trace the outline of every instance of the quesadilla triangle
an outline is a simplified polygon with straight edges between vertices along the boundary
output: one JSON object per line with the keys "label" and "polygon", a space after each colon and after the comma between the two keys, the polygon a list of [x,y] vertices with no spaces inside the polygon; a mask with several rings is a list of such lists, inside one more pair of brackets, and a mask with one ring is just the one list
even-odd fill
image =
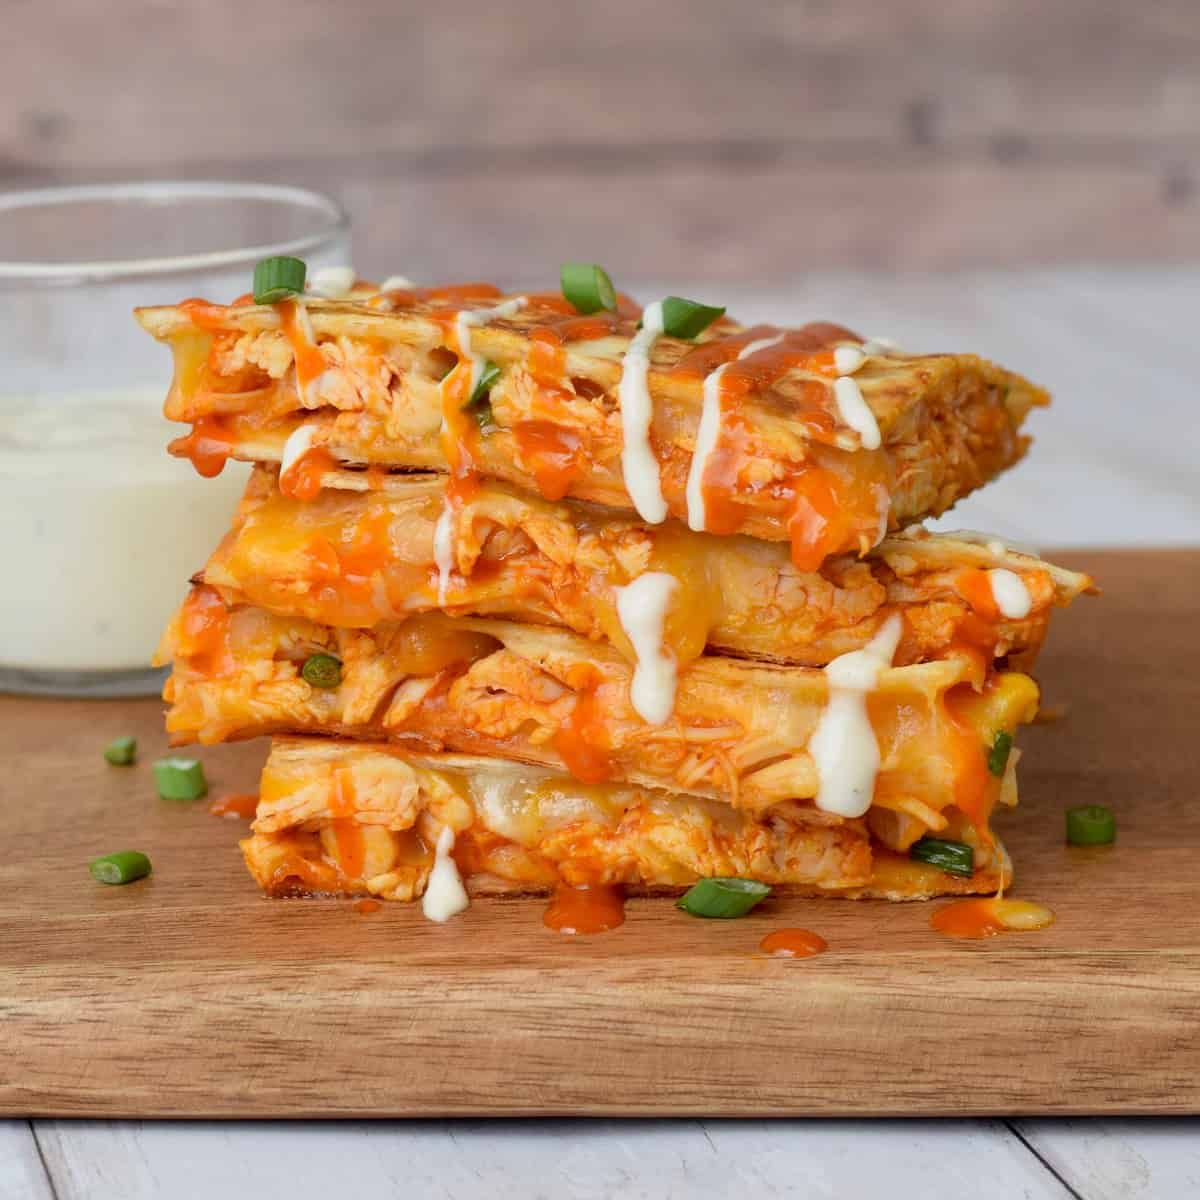
{"label": "quesadilla triangle", "polygon": [[[445,576],[439,568],[435,541],[449,483],[445,475],[391,476],[369,493],[327,489],[306,503],[281,494],[275,471],[260,466],[253,474],[235,524],[199,577],[231,606],[247,605],[346,629],[367,628],[434,610],[562,626],[614,646],[631,662],[637,658],[618,609],[622,591],[648,572],[671,580],[662,636],[664,650],[682,665],[711,650],[769,661],[817,667],[868,643],[891,613],[902,612],[906,624],[894,665],[940,657],[956,644],[1025,671],[1031,667],[1047,631],[1050,613],[1093,586],[1089,577],[1059,568],[999,543],[927,533],[919,527],[888,537],[866,557],[835,555],[813,573],[794,567],[785,544],[692,532],[679,521],[650,524],[633,515],[574,501],[549,502],[502,483],[485,481],[461,507],[448,539]],[[993,593],[994,572],[1015,577],[1022,603],[1002,612]]]}
{"label": "quesadilla triangle", "polygon": [[261,795],[251,835],[240,844],[250,873],[272,895],[334,894],[411,901],[427,893],[436,864],[471,895],[550,892],[561,882],[574,887],[621,884],[631,894],[678,893],[705,876],[737,876],[773,885],[786,893],[908,900],[947,894],[990,893],[1011,882],[1011,866],[999,839],[980,840],[970,823],[952,815],[949,830],[974,848],[965,874],[953,874],[889,848],[877,838],[869,821],[836,817],[788,799],[756,813],[686,794],[615,783],[585,786],[544,769],[495,758],[415,752],[381,744],[349,744],[320,739],[276,738],[261,778]]}
{"label": "quesadilla triangle", "polygon": [[143,327],[173,349],[176,367],[165,414],[194,428],[171,446],[206,475],[218,471],[227,457],[281,464],[283,491],[308,499],[323,486],[369,489],[379,483],[381,467],[447,471],[454,481],[448,512],[469,498],[481,477],[504,480],[552,501],[566,496],[639,513],[650,524],[671,516],[697,530],[788,542],[797,567],[814,571],[829,555],[866,552],[892,530],[939,513],[1022,457],[1029,441],[1019,430],[1030,408],[1049,402],[1045,392],[1016,375],[969,354],[907,354],[828,322],[788,330],[719,319],[689,339],[665,334],[665,300],[642,308],[622,298],[615,311],[583,316],[559,294],[506,295],[487,285],[377,292],[364,284],[342,301],[303,297],[269,305],[192,302],[137,311]]}
{"label": "quesadilla triangle", "polygon": [[[685,793],[758,813],[784,802],[801,803],[828,815],[862,817],[880,841],[901,852],[926,833],[939,834],[965,820],[986,845],[993,806],[1016,799],[1014,736],[1037,712],[1038,688],[1023,672],[997,670],[974,654],[954,652],[942,660],[899,667],[886,665],[900,637],[901,618],[894,615],[867,647],[839,658],[827,670],[777,666],[706,654],[677,672],[671,702],[653,724],[637,708],[647,676],[654,682],[661,663],[631,665],[613,648],[555,628],[428,614],[365,631],[333,628],[248,607],[228,608],[212,589],[196,588],[169,629],[161,653],[175,663],[163,695],[170,704],[166,724],[173,743],[222,741],[266,734],[319,734],[428,750],[447,750],[540,765],[585,784],[627,784]],[[314,677],[313,661],[331,670]]]}

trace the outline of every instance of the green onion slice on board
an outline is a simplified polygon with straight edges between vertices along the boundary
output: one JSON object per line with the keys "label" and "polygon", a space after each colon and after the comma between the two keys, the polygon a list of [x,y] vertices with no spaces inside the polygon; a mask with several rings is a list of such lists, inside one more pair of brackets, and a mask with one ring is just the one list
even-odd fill
{"label": "green onion slice on board", "polygon": [[562,294],[577,311],[584,315],[589,315],[602,310],[615,311],[617,306],[615,289],[609,276],[600,265],[588,263],[564,263],[560,269],[560,279]]}
{"label": "green onion slice on board", "polygon": [[947,873],[964,877],[971,877],[974,872],[974,853],[972,847],[964,843],[926,837],[919,840],[910,847],[910,858],[934,866]]}
{"label": "green onion slice on board", "polygon": [[143,853],[136,851],[122,851],[98,858],[89,863],[89,870],[94,879],[105,884],[125,884],[149,875],[152,869],[149,858]]}
{"label": "green onion slice on board", "polygon": [[676,906],[694,916],[706,918],[729,919],[742,917],[771,893],[771,887],[760,882],[738,877],[715,877],[701,880],[676,902]]}
{"label": "green onion slice on board", "polygon": [[301,670],[302,678],[312,686],[321,689],[333,689],[340,685],[342,678],[342,663],[336,656],[325,653],[318,653],[306,658]]}
{"label": "green onion slice on board", "polygon": [[705,305],[691,300],[673,296],[669,296],[662,301],[663,330],[669,336],[685,339],[694,339],[725,313],[726,308]]}
{"label": "green onion slice on board", "polygon": [[1000,778],[1004,776],[1014,739],[1010,733],[1002,731],[996,734],[993,744],[987,756],[987,766],[990,773],[994,776]]}
{"label": "green onion slice on board", "polygon": [[137,742],[133,736],[123,736],[112,741],[103,752],[105,760],[110,764],[123,766],[132,765],[136,760]]}
{"label": "green onion slice on board", "polygon": [[1066,813],[1066,830],[1068,843],[1074,845],[1102,845],[1114,843],[1116,833],[1115,820],[1112,810],[1100,805],[1089,805],[1068,809]]}
{"label": "green onion slice on board", "polygon": [[193,800],[202,798],[207,794],[208,788],[202,764],[198,760],[180,757],[169,757],[155,762],[153,766],[156,785],[160,798],[167,800]]}
{"label": "green onion slice on board", "polygon": [[276,256],[259,261],[254,268],[252,291],[256,304],[271,304],[296,296],[304,291],[307,266],[301,259],[285,256]]}

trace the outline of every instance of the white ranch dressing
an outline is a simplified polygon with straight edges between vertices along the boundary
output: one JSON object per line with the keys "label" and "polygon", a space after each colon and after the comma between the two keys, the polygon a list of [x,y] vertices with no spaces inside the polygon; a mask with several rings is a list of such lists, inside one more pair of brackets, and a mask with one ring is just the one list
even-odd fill
{"label": "white ranch dressing", "polygon": [[654,343],[663,333],[662,301],[656,301],[646,306],[642,315],[642,326],[630,341],[622,362],[622,373],[618,391],[623,440],[621,460],[625,486],[640,516],[652,524],[662,523],[667,514],[667,505],[662,493],[659,466],[648,439],[653,412],[648,386],[650,355]]}
{"label": "white ranch dressing", "polygon": [[456,864],[451,856],[455,841],[455,831],[448,826],[444,826],[439,834],[435,851],[435,862],[430,874],[422,900],[422,907],[425,918],[442,924],[469,906],[469,899]]}
{"label": "white ranch dressing", "polygon": [[867,356],[859,346],[845,345],[836,347],[834,351],[834,365],[839,375],[849,375],[854,373],[865,363]]}
{"label": "white ranch dressing", "polygon": [[455,318],[455,332],[460,356],[470,363],[470,378],[466,393],[468,398],[472,395],[483,370],[484,359],[471,350],[471,330],[482,325],[495,318],[511,318],[527,304],[527,297],[517,296],[494,307],[460,311]]}
{"label": "white ranch dressing", "polygon": [[862,353],[869,356],[884,356],[891,354],[901,353],[900,349],[896,342],[887,338],[876,337],[866,340],[861,346]]}
{"label": "white ranch dressing", "polygon": [[[686,487],[687,521],[692,531],[704,531],[706,527],[706,508],[703,492],[703,481],[709,460],[719,441],[721,417],[721,380],[730,363],[724,363],[704,378],[702,411]],[[739,361],[782,341],[786,335],[781,334],[774,337],[755,340],[743,347],[734,361]]]}
{"label": "white ranch dressing", "polygon": [[443,507],[435,526],[433,543],[434,559],[438,572],[438,605],[446,605],[450,577],[454,564],[453,545],[455,514],[448,498],[443,500]]}
{"label": "white ranch dressing", "polygon": [[808,747],[817,770],[819,782],[816,804],[819,809],[849,818],[861,817],[870,808],[881,760],[878,745],[866,706],[866,697],[877,686],[879,675],[892,664],[903,631],[900,614],[892,614],[865,648],[835,657],[824,669],[829,688],[829,698]]}
{"label": "white ranch dressing", "polygon": [[630,689],[631,705],[642,719],[656,726],[665,723],[673,711],[677,686],[677,663],[674,655],[664,648],[663,641],[667,609],[678,582],[674,576],[663,572],[646,572],[626,586],[615,588],[618,615],[622,628],[632,644],[636,657],[636,665]]}
{"label": "white ranch dressing", "polygon": [[834,381],[834,395],[839,414],[844,423],[859,434],[862,446],[869,450],[877,449],[881,443],[881,435],[875,417],[866,403],[858,383],[851,376],[841,376]]}
{"label": "white ranch dressing", "polygon": [[301,424],[287,438],[282,449],[280,465],[280,480],[290,472],[313,447],[313,441],[319,429],[315,424]]}
{"label": "white ranch dressing", "polygon": [[387,277],[380,286],[380,291],[385,292],[395,290],[408,290],[415,286],[412,280],[405,276],[401,275],[393,275]]}
{"label": "white ranch dressing", "polygon": [[315,295],[328,299],[343,299],[349,295],[355,284],[357,276],[353,268],[348,266],[335,266],[318,269],[309,280],[306,290]]}
{"label": "white ranch dressing", "polygon": [[994,602],[1001,615],[1008,619],[1019,620],[1027,617],[1032,607],[1032,597],[1026,585],[1020,576],[1005,567],[986,571]]}

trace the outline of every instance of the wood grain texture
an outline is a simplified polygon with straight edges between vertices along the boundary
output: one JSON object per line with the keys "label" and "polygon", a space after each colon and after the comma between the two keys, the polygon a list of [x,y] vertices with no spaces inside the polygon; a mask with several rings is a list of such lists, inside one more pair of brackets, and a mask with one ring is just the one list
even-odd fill
{"label": "wood grain texture", "polygon": [[[0,1014],[9,1048],[0,1080],[0,1112],[55,1115],[840,1114],[958,1114],[1200,1111],[1200,933],[1194,920],[1196,812],[1192,718],[1200,698],[1200,647],[1195,636],[1198,552],[1064,555],[1102,580],[1108,594],[1061,619],[1042,671],[1048,702],[1069,701],[1071,717],[1028,736],[1022,807],[1002,826],[1018,868],[1017,893],[1051,905],[1059,922],[1046,932],[970,945],[941,939],[928,930],[929,906],[774,901],[739,923],[687,921],[666,902],[635,901],[619,933],[569,941],[543,930],[536,901],[477,902],[462,919],[436,927],[401,905],[362,918],[345,902],[262,900],[237,860],[234,824],[154,799],[148,764],[163,745],[157,704],[3,700],[0,711],[7,768],[0,790],[13,827],[0,874]],[[1062,845],[1062,809],[1086,801],[1113,806],[1121,829],[1116,847],[1082,851]],[[155,876],[122,889],[92,884],[83,866],[95,854],[132,846],[149,852]],[[803,963],[764,959],[753,952],[764,931],[785,924],[818,928],[832,950]],[[252,744],[204,753],[217,790],[249,787],[262,750]],[[124,731],[142,737],[142,764],[128,771],[105,767],[98,750]]]}
{"label": "wood grain texture", "polygon": [[520,285],[529,263],[595,255],[625,278],[690,271],[704,278],[773,277],[822,265],[898,266],[1078,259],[1170,259],[1200,251],[1200,14],[1192,0],[1161,0],[1143,11],[1112,0],[1022,0],[1005,6],[986,0],[749,1],[699,0],[487,3],[466,0],[446,10],[388,0],[357,0],[334,11],[319,0],[214,0],[200,7],[128,0],[100,8],[86,0],[11,6],[0,55],[10,103],[0,108],[0,179],[11,184],[113,176],[228,175],[311,183],[343,195],[354,213],[363,265],[389,263],[424,276],[509,275]]}

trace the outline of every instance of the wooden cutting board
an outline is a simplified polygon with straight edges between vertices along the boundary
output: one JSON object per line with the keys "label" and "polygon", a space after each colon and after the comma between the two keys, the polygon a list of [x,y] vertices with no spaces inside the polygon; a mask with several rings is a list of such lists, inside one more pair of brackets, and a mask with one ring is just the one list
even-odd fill
{"label": "wooden cutting board", "polygon": [[[626,925],[607,935],[570,940],[542,927],[540,901],[484,900],[444,927],[399,904],[362,916],[346,901],[265,901],[244,871],[236,846],[244,824],[155,798],[149,763],[164,750],[159,703],[0,699],[1,793],[9,830],[0,864],[0,1113],[64,1116],[352,1116],[478,1114],[958,1114],[1200,1112],[1200,551],[1064,554],[1062,561],[1096,573],[1107,593],[1060,616],[1040,671],[1047,703],[1069,705],[1068,717],[1023,736],[1022,806],[1000,824],[1017,866],[1016,894],[1049,904],[1059,918],[1050,930],[965,944],[930,931],[932,905],[772,900],[739,922],[688,919],[665,901],[631,901]],[[1063,844],[1063,809],[1092,801],[1116,811],[1120,837],[1115,847],[1076,849]],[[253,790],[264,747],[253,744],[202,751],[214,792]],[[92,882],[85,865],[96,854],[143,848],[155,866],[151,879],[115,889]],[[809,960],[768,959],[755,951],[766,931],[794,924],[820,931],[830,952]],[[126,732],[139,736],[140,764],[129,770],[106,766],[101,748]]]}

